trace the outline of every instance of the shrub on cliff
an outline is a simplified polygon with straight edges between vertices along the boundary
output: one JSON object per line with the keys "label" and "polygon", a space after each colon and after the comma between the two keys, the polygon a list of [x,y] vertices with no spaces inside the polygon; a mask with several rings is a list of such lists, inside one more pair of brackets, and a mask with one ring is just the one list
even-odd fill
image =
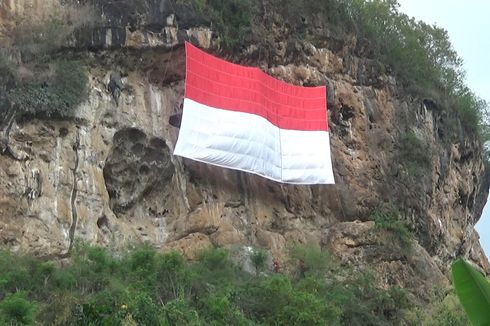
{"label": "shrub on cliff", "polygon": [[23,83],[17,87],[9,90],[7,94],[19,117],[61,118],[64,119],[73,117],[76,109],[81,102],[86,98],[88,79],[86,70],[80,62],[76,61],[57,61],[48,65],[45,71],[46,73]]}
{"label": "shrub on cliff", "polygon": [[406,169],[409,175],[416,177],[420,177],[428,173],[431,166],[432,160],[432,152],[429,144],[423,140],[412,131],[401,134],[397,144],[398,146],[398,160]]}
{"label": "shrub on cliff", "polygon": [[254,0],[190,0],[201,15],[211,22],[212,27],[218,32],[222,40],[224,47],[228,49],[232,49],[243,45],[245,39],[249,36],[252,29],[252,19],[257,3],[254,3]]}
{"label": "shrub on cliff", "polygon": [[403,220],[402,220],[400,212],[393,206],[389,205],[384,205],[376,208],[371,214],[370,219],[375,221],[375,231],[385,230],[389,232],[392,236],[394,240],[399,246],[407,251],[411,250],[413,235],[408,228],[407,223]]}
{"label": "shrub on cliff", "polygon": [[266,268],[267,258],[267,253],[263,250],[255,248],[253,248],[250,254],[250,258],[253,265],[255,269],[257,275]]}

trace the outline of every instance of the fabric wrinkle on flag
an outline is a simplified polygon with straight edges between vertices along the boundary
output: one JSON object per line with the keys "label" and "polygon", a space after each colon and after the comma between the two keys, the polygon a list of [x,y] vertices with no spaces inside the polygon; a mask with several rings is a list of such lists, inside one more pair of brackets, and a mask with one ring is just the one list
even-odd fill
{"label": "fabric wrinkle on flag", "polygon": [[254,173],[279,182],[302,184],[333,184],[334,180],[331,161],[326,105],[326,87],[303,87],[285,83],[268,75],[256,67],[246,67],[231,63],[208,54],[186,42],[186,80],[184,106],[180,131],[174,154],[218,166]]}

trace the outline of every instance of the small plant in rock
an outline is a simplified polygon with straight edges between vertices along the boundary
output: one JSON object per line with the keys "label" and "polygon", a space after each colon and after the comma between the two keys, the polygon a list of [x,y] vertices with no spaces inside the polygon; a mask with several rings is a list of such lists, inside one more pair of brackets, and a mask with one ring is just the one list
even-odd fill
{"label": "small plant in rock", "polygon": [[430,145],[422,140],[412,131],[410,131],[401,135],[398,142],[398,160],[403,164],[410,176],[421,177],[430,169],[432,158]]}
{"label": "small plant in rock", "polygon": [[257,275],[265,269],[267,261],[267,252],[263,250],[255,248],[253,248],[250,253],[250,258],[253,265],[255,269]]}
{"label": "small plant in rock", "polygon": [[211,27],[215,29],[219,34],[221,36],[224,47],[228,49],[236,48],[243,43],[245,39],[249,36],[252,28],[252,19],[255,3],[253,0],[193,0],[194,4],[201,16],[206,17],[211,23]]}
{"label": "small plant in rock", "polygon": [[406,222],[401,219],[401,214],[395,207],[391,206],[380,206],[374,210],[370,217],[375,223],[375,231],[385,230],[389,232],[393,235],[394,240],[399,244],[402,249],[411,250],[413,236],[408,228]]}

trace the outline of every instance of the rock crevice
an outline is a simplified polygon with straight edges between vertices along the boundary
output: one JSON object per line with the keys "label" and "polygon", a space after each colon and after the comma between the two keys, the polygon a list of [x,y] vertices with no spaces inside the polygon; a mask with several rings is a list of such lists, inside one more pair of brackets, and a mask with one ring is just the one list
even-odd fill
{"label": "rock crevice", "polygon": [[76,204],[77,196],[77,190],[78,192],[77,181],[78,177],[77,174],[79,166],[79,162],[80,136],[79,127],[76,128],[75,142],[73,145],[73,149],[75,157],[74,164],[72,171],[73,179],[73,183],[70,196],[71,224],[69,231],[69,240],[68,255],[73,248],[76,232],[78,220],[77,203]]}

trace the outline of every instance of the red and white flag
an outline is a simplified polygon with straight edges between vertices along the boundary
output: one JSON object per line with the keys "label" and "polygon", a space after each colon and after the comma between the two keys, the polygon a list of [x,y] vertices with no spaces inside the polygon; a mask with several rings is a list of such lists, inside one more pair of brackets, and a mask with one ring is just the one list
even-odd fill
{"label": "red and white flag", "polygon": [[299,87],[277,80],[256,68],[237,65],[212,56],[186,42],[186,80],[184,106],[181,127],[174,154],[180,156],[223,167],[254,173],[276,181],[297,184],[334,184],[331,159],[326,107],[326,87]]}

